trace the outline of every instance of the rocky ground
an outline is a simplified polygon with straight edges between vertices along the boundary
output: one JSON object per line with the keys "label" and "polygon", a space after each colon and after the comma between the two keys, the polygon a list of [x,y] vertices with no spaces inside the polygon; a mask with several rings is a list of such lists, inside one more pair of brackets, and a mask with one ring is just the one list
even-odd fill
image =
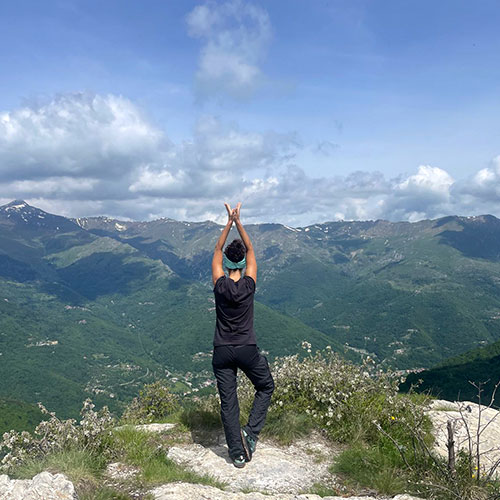
{"label": "rocky ground", "polygon": [[306,491],[315,483],[331,481],[331,475],[328,471],[328,467],[339,452],[317,433],[306,439],[298,441],[290,446],[280,446],[267,441],[259,441],[254,459],[242,469],[235,468],[229,458],[223,434],[218,435],[212,443],[189,443],[171,447],[168,451],[167,456],[177,463],[193,470],[200,475],[208,474],[220,481],[227,483],[227,490],[234,491],[258,491],[269,494],[276,493],[297,493]]}
{"label": "rocky ground", "polygon": [[[252,492],[248,493],[223,491],[209,486],[183,483],[174,483],[155,488],[152,492],[156,500],[250,500],[381,500],[383,497],[361,496],[353,496],[349,497],[333,496],[321,497],[317,495],[309,494],[285,494],[269,495],[258,492]],[[418,500],[417,498],[405,494],[394,496],[392,500]]]}
{"label": "rocky ground", "polygon": [[62,474],[52,474],[45,471],[36,475],[30,480],[12,480],[6,475],[0,475],[0,500],[72,500],[77,498],[73,484]]}
{"label": "rocky ground", "polygon": [[[174,444],[168,447],[167,456],[177,463],[202,475],[207,474],[226,485],[224,490],[209,486],[179,482],[161,485],[146,492],[136,492],[132,497],[143,498],[147,493],[156,500],[194,500],[320,500],[320,496],[306,493],[316,483],[321,483],[341,491],[342,487],[328,471],[328,467],[341,449],[333,446],[317,432],[305,439],[299,440],[289,446],[281,446],[270,441],[259,440],[253,460],[240,469],[234,467],[228,457],[224,436],[219,433],[209,433],[186,435],[182,438],[176,437]],[[73,484],[63,475],[44,472],[29,480],[14,480],[5,475],[0,476],[0,500],[77,500]],[[117,462],[109,464],[106,473],[105,484],[117,486],[132,480],[139,471],[133,467]],[[163,433],[167,439],[173,428],[174,424],[152,424],[135,427],[145,431]],[[340,496],[322,497],[327,500],[381,500],[382,497]],[[399,495],[396,500],[416,500],[408,495]]]}
{"label": "rocky ground", "polygon": [[[289,446],[281,446],[268,440],[259,440],[254,458],[241,469],[234,468],[228,457],[224,437],[219,433],[187,434],[170,441],[166,453],[168,457],[177,463],[199,474],[207,474],[225,484],[224,490],[210,486],[177,482],[162,485],[145,492],[137,492],[136,498],[144,497],[149,492],[149,498],[159,500],[320,500],[319,496],[307,493],[315,483],[323,483],[344,496],[323,497],[324,500],[380,500],[384,497],[362,496],[346,496],[348,492],[342,492],[342,486],[328,470],[329,466],[342,449],[326,441],[318,432]],[[489,468],[495,467],[500,460],[500,412],[491,409],[472,403],[453,403],[446,401],[434,401],[429,412],[435,428],[437,454],[447,457],[447,422],[451,419],[455,428],[457,447],[468,449],[469,443],[468,435],[480,435],[480,448],[484,465]],[[14,480],[5,475],[0,475],[0,500],[77,500],[74,486],[64,475],[42,472],[30,480]],[[139,471],[125,464],[113,463],[108,466],[105,482],[110,485],[132,480]],[[136,427],[146,431],[162,433],[167,441],[175,428],[174,424],[150,424]],[[417,500],[407,494],[395,496],[394,500]]]}

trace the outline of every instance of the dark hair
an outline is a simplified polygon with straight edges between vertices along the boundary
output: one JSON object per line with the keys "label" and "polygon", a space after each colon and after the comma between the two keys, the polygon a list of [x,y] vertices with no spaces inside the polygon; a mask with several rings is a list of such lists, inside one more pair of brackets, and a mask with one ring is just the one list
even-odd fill
{"label": "dark hair", "polygon": [[245,257],[246,253],[246,248],[241,239],[235,239],[228,245],[227,245],[224,251],[225,254],[228,259],[233,262],[239,262]]}

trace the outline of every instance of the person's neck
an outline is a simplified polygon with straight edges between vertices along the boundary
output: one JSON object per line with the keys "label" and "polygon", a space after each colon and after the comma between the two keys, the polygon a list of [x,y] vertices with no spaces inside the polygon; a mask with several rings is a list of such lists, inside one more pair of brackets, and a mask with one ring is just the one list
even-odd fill
{"label": "person's neck", "polygon": [[235,270],[230,272],[229,273],[229,278],[236,282],[240,280],[242,275],[241,270]]}

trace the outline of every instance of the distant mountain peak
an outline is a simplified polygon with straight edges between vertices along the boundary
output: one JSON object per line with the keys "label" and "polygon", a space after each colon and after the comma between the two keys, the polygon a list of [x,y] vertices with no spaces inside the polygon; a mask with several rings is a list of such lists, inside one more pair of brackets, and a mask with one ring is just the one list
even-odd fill
{"label": "distant mountain peak", "polygon": [[14,210],[18,211],[27,208],[33,208],[28,203],[23,200],[17,199],[15,199],[9,203],[0,207],[0,209],[4,210],[5,211],[10,211]]}
{"label": "distant mountain peak", "polygon": [[0,224],[6,224],[11,227],[19,228],[22,227],[31,230],[37,231],[41,229],[46,229],[58,231],[74,231],[77,226],[71,221],[65,217],[49,213],[39,208],[29,205],[26,201],[19,199],[15,199],[9,203],[0,207]]}

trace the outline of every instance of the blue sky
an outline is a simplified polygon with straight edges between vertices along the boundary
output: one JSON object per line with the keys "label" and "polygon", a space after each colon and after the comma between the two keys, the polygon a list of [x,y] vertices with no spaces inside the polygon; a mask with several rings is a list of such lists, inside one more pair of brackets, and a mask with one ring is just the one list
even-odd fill
{"label": "blue sky", "polygon": [[242,201],[249,222],[276,221],[294,225],[341,219],[418,220],[452,214],[469,215],[488,213],[500,216],[499,184],[500,176],[500,34],[500,4],[495,1],[302,1],[128,1],[47,1],[4,2],[0,8],[0,118],[0,180],[4,203],[18,197],[47,210],[71,216],[108,215],[120,218],[149,219],[164,216],[187,220],[223,220],[223,202]]}

